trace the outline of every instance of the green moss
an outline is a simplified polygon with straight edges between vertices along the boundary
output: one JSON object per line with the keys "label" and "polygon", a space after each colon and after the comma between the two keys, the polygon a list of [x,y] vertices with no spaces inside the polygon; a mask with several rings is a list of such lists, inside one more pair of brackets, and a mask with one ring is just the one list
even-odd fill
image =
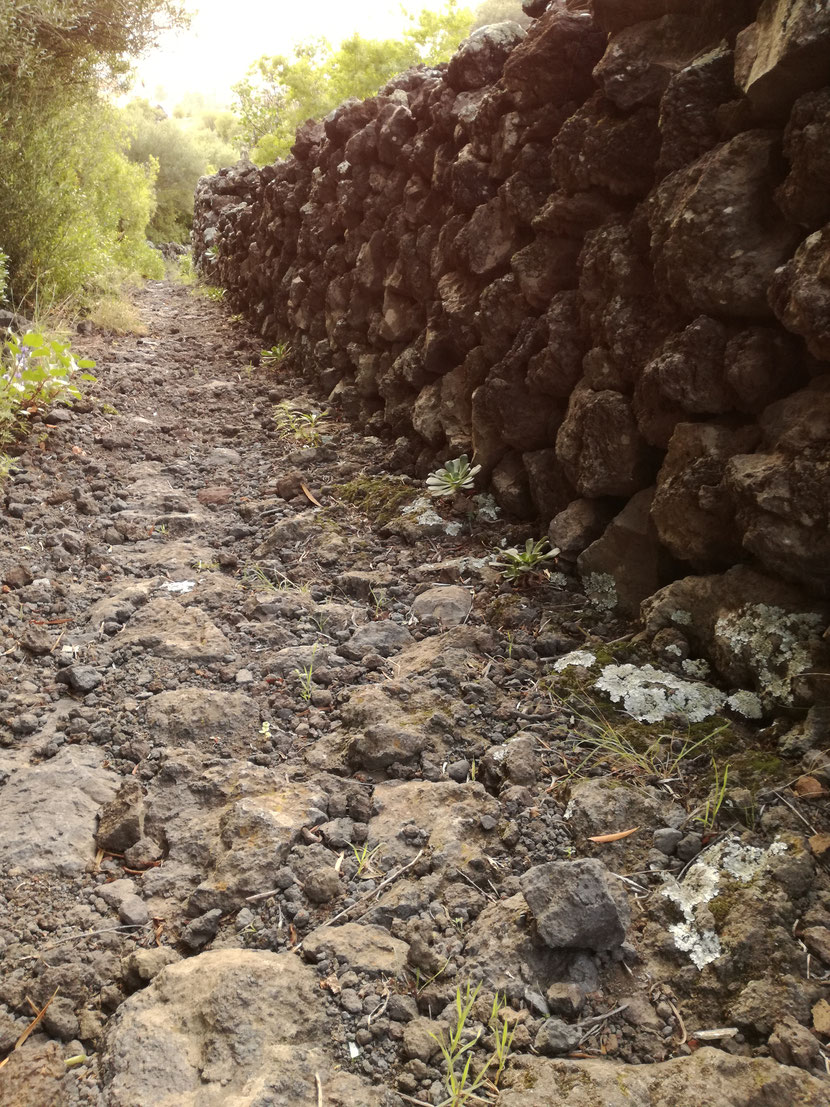
{"label": "green moss", "polygon": [[376,526],[383,526],[397,516],[404,505],[413,501],[418,495],[417,490],[407,483],[395,478],[362,476],[343,484],[333,485],[330,490],[333,495],[364,512]]}
{"label": "green moss", "polygon": [[791,770],[784,761],[773,753],[766,750],[748,749],[730,758],[730,783],[739,783],[753,790],[763,785],[788,778],[791,774]]}

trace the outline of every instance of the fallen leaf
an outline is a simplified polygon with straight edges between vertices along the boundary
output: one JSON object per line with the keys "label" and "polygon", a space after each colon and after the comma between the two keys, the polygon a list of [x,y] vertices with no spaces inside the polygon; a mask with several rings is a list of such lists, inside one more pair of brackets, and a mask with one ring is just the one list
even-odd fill
{"label": "fallen leaf", "polygon": [[621,832],[605,834],[597,836],[589,837],[588,840],[598,844],[602,844],[614,842],[624,839],[637,832],[641,828],[635,827]]}
{"label": "fallen leaf", "polygon": [[320,503],[311,492],[304,483],[301,483],[301,489],[309,501],[316,506],[321,507],[323,506]]}

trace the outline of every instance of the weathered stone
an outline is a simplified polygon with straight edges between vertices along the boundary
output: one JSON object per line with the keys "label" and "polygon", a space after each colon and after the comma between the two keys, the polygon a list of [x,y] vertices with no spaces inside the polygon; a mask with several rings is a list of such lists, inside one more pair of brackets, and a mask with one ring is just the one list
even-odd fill
{"label": "weathered stone", "polygon": [[64,1056],[65,1051],[55,1041],[37,1044],[33,1042],[8,1054],[8,1062],[0,1071],[0,1101],[18,1107],[61,1107],[66,1101],[65,1077],[67,1072]]}
{"label": "weathered stone", "polygon": [[783,212],[791,221],[810,231],[818,230],[830,217],[830,88],[804,95],[795,103],[785,132],[784,153],[790,163],[789,174],[776,192],[776,201]]}
{"label": "weathered stone", "polygon": [[589,595],[605,591],[605,586],[597,583],[599,579],[613,581],[614,605],[620,612],[630,615],[637,613],[643,600],[657,589],[662,582],[665,557],[660,548],[657,531],[651,516],[654,488],[647,488],[633,496],[625,507],[608,525],[602,535],[587,547],[577,558],[578,570]]}
{"label": "weathered stone", "polygon": [[193,607],[186,608],[172,599],[156,599],[149,602],[134,615],[127,626],[119,634],[117,641],[118,646],[137,645],[143,647],[156,656],[178,660],[194,660],[203,661],[218,660],[231,651],[230,643],[220,631],[200,609]]}
{"label": "weathered stone", "polygon": [[450,86],[458,91],[480,88],[497,80],[511,51],[526,35],[519,23],[505,22],[479,28],[465,41],[450,61],[447,73],[447,79]]}
{"label": "weathered stone", "polygon": [[548,111],[564,104],[582,102],[593,90],[592,69],[602,55],[606,37],[594,23],[588,10],[570,10],[558,3],[532,26],[525,40],[515,48],[504,66],[504,84],[514,105],[528,108],[544,105]]}
{"label": "weathered stone", "polygon": [[503,1107],[549,1107],[550,1103],[567,1102],[568,1107],[676,1107],[682,1103],[718,1103],[719,1107],[765,1107],[780,1103],[798,1103],[800,1107],[821,1107],[826,1099],[826,1083],[798,1069],[782,1066],[768,1058],[753,1059],[731,1055],[719,1049],[704,1046],[690,1056],[677,1058],[662,1063],[636,1066],[602,1059],[586,1061],[555,1061],[538,1058],[520,1058],[501,1082],[500,1097]]}
{"label": "weathered stone", "polygon": [[757,20],[739,34],[736,44],[735,71],[736,84],[741,88],[757,112],[775,116],[785,114],[797,96],[825,84],[830,63],[830,11],[811,0],[764,0],[758,12]]}
{"label": "weathered stone", "polygon": [[396,979],[402,974],[407,962],[408,944],[391,936],[382,926],[359,923],[346,923],[338,926],[320,926],[305,937],[303,945],[306,954],[313,960],[323,956],[336,957],[354,971],[383,975]]}
{"label": "weathered stone", "polygon": [[141,835],[144,812],[142,785],[136,780],[128,778],[121,786],[116,796],[102,807],[95,837],[100,848],[121,854],[138,841]]}
{"label": "weathered stone", "polygon": [[822,361],[830,361],[830,280],[827,275],[830,270],[830,224],[804,240],[791,259],[776,272],[770,287],[770,302],[778,318],[790,331],[803,336],[811,353]]}
{"label": "weathered stone", "polygon": [[595,78],[608,99],[624,112],[645,104],[657,105],[674,74],[683,68],[707,46],[717,44],[723,26],[697,14],[693,15],[674,14],[626,28],[612,35],[605,53],[593,72]]}
{"label": "weathered stone", "polygon": [[661,542],[678,560],[728,566],[740,558],[742,533],[734,524],[735,502],[724,477],[729,459],[749,452],[757,445],[759,433],[755,426],[734,429],[724,426],[699,423],[681,423],[676,426],[658,480],[650,513]]}
{"label": "weathered stone", "polygon": [[466,622],[472,607],[473,598],[469,590],[459,586],[429,588],[417,596],[412,605],[412,614],[419,619],[425,616],[435,617],[442,626],[455,626]]}
{"label": "weathered stone", "polygon": [[744,548],[752,553],[766,569],[808,587],[824,596],[830,595],[828,520],[830,516],[830,497],[827,492],[830,475],[830,376],[814,379],[811,386],[767,407],[760,419],[765,444],[753,454],[738,453],[727,462],[723,482],[735,504]]}
{"label": "weathered stone", "polygon": [[571,561],[584,551],[590,544],[601,536],[614,514],[614,508],[606,501],[595,499],[575,499],[551,520],[548,535],[552,547],[559,549],[562,557]]}
{"label": "weathered stone", "polygon": [[787,260],[798,239],[792,228],[782,220],[770,219],[772,183],[778,136],[758,130],[745,132],[707,154],[688,167],[671,174],[655,190],[649,200],[655,273],[676,301],[713,316],[762,318],[768,315],[767,289],[777,267]]}
{"label": "weathered stone", "polygon": [[214,738],[253,737],[259,729],[260,713],[256,702],[242,693],[227,693],[214,690],[191,688],[162,693],[148,701],[145,716],[147,725],[159,739],[174,744]]}
{"label": "weathered stone", "polygon": [[95,747],[72,745],[59,750],[56,756],[41,764],[13,769],[3,787],[3,800],[0,806],[0,839],[4,844],[4,866],[7,873],[53,873],[57,876],[78,876],[94,861],[96,820],[99,808],[116,794],[119,777],[105,767],[105,753]]}
{"label": "weathered stone", "polygon": [[617,392],[608,390],[596,392],[584,386],[574,389],[565,419],[557,435],[556,454],[568,478],[579,493],[587,497],[631,495],[648,483],[649,467],[648,451],[639,433],[629,399]]}
{"label": "weathered stone", "polygon": [[377,1107],[381,1096],[352,1075],[339,1073],[318,1044],[325,1015],[315,973],[293,955],[235,950],[207,952],[164,969],[149,986],[123,1002],[107,1029],[101,1065],[108,1107],[192,1107],[205,1102],[231,1099],[241,1107],[254,1107],[265,1094],[274,1107],[317,1107],[317,1072],[332,1098],[350,1104],[363,1103]]}
{"label": "weathered stone", "polygon": [[552,949],[575,948],[601,950],[619,946],[624,940],[628,917],[627,907],[612,894],[605,866],[597,860],[553,862],[530,868],[521,879],[522,892],[535,918],[539,934]]}
{"label": "weathered stone", "polygon": [[675,627],[688,637],[700,655],[708,656],[720,673],[735,687],[756,689],[764,702],[782,704],[809,700],[811,680],[806,674],[820,674],[828,668],[827,646],[820,638],[830,618],[830,609],[813,601],[797,588],[739,565],[720,575],[687,577],[666,586],[644,602],[641,612],[649,634],[668,626]]}

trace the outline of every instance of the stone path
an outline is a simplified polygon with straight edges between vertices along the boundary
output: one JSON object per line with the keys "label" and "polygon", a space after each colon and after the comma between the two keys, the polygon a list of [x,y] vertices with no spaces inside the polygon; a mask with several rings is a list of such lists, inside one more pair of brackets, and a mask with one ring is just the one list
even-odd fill
{"label": "stone path", "polygon": [[[724,721],[719,757],[737,765],[724,815],[707,826],[694,814],[709,789],[709,748],[668,775],[595,743],[603,724],[583,696],[595,658],[643,660],[627,634],[558,574],[516,590],[491,563],[498,542],[525,543],[526,530],[494,516],[486,497],[435,506],[423,501],[423,481],[389,474],[414,462],[406,444],[359,438],[332,412],[316,428],[296,414],[326,411],[285,366],[259,366],[259,343],[223,309],[172,283],[149,284],[139,295],[147,337],[81,339],[99,365],[94,399],[38,422],[6,481],[0,544],[4,604],[0,630],[0,1102],[11,1105],[393,1107],[406,1103],[557,1103],[579,1081],[577,1104],[719,1104],[826,1103],[830,898],[826,807],[777,790],[811,764],[820,791],[827,769],[813,722],[763,741],[742,722]],[[447,1096],[447,1064],[438,1048],[469,988],[478,1100]],[[693,732],[677,719],[665,746],[678,752]],[[18,1049],[13,1046],[48,1001],[41,1023]],[[559,664],[576,650],[595,651],[576,667]],[[497,1043],[509,1040],[509,1064],[500,1072]],[[602,844],[590,838],[637,828],[636,833]]]}

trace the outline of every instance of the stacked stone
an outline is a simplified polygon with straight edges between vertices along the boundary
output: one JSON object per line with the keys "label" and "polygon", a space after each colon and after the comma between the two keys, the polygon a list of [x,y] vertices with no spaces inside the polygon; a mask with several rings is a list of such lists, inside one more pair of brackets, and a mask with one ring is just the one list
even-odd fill
{"label": "stacked stone", "polygon": [[566,0],[555,0],[526,32],[510,22],[478,30],[444,68],[410,70],[369,101],[347,101],[324,120],[302,125],[289,159],[262,168],[235,167],[199,183],[193,244],[198,262],[258,324],[264,339],[289,338],[304,366],[369,433],[410,438],[420,450],[420,469],[473,450],[500,504],[518,517],[541,520],[586,578],[617,574],[621,555],[637,566],[616,594],[621,609],[635,611],[643,598],[682,573],[719,571],[744,561],[823,596],[830,595],[830,142],[830,7],[806,0]]}

